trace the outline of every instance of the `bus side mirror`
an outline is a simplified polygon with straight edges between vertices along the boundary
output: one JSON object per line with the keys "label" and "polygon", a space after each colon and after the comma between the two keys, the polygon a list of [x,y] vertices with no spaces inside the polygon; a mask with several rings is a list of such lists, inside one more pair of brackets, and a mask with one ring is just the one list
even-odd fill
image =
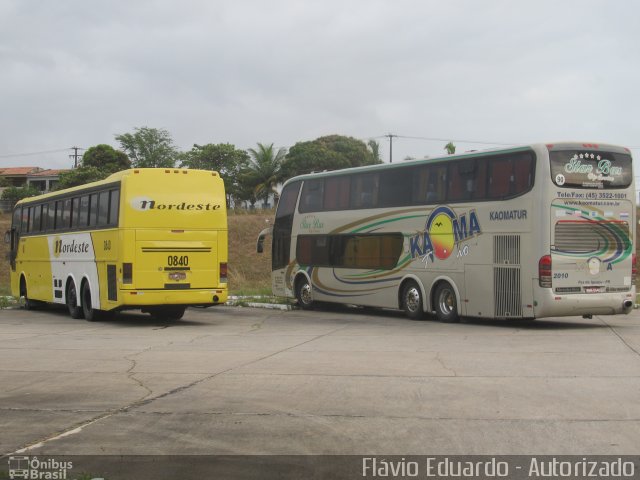
{"label": "bus side mirror", "polygon": [[272,230],[272,226],[264,229],[259,233],[257,241],[256,248],[257,253],[263,253],[264,249],[264,245],[265,237],[270,234],[271,234]]}
{"label": "bus side mirror", "polygon": [[4,241],[5,243],[10,244],[11,242],[12,230],[9,230],[5,232]]}

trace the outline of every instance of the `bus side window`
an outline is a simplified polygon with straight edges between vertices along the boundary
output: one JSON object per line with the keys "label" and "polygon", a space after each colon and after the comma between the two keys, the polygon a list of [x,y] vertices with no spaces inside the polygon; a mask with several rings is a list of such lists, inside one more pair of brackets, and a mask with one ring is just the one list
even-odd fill
{"label": "bus side window", "polygon": [[103,191],[99,193],[98,213],[97,226],[104,226],[108,225],[109,196],[109,191]]}
{"label": "bus side window", "polygon": [[513,178],[511,157],[506,156],[491,158],[489,166],[489,188],[488,197],[494,199],[504,198],[509,196],[511,193],[511,183]]}
{"label": "bus side window", "polygon": [[300,205],[299,210],[302,213],[322,211],[324,181],[322,178],[317,180],[311,180],[305,181],[302,190]]}
{"label": "bus side window", "polygon": [[44,232],[47,230],[49,204],[47,203],[46,203],[42,205],[41,218],[41,231]]}
{"label": "bus side window", "polygon": [[482,158],[476,160],[475,171],[473,178],[473,185],[471,195],[471,199],[485,199],[487,195],[487,161]]}
{"label": "bus side window", "polygon": [[109,216],[108,224],[115,227],[118,223],[119,207],[119,190],[115,189],[110,191]]}
{"label": "bus side window", "polygon": [[522,193],[530,189],[533,185],[533,159],[530,153],[527,152],[519,155],[514,158],[514,166],[513,170],[514,180],[514,193],[517,194]]}
{"label": "bus side window", "polygon": [[71,216],[71,221],[70,225],[73,229],[74,228],[78,226],[79,216],[79,210],[80,198],[78,197],[74,197],[72,201],[70,214]]}
{"label": "bus side window", "polygon": [[379,189],[379,196],[378,207],[390,207],[405,206],[411,204],[411,191],[409,187],[412,183],[412,178],[415,173],[415,168],[401,168],[384,171],[380,176]]}
{"label": "bus side window", "polygon": [[376,208],[378,205],[378,197],[379,177],[377,173],[369,173],[354,177],[352,184],[350,206],[355,209],[366,208]]}
{"label": "bus side window", "polygon": [[28,232],[29,220],[29,208],[27,207],[23,207],[22,210],[21,223],[21,227],[20,229],[23,234]]}
{"label": "bus side window", "polygon": [[31,233],[37,233],[40,231],[41,205],[35,205],[29,207],[29,222],[28,231]]}
{"label": "bus side window", "polygon": [[66,229],[70,227],[71,216],[72,206],[72,200],[69,198],[63,201],[62,211],[61,214],[60,229]]}
{"label": "bus side window", "polygon": [[426,198],[427,203],[430,204],[443,202],[445,198],[447,183],[447,165],[433,165],[428,167],[429,173],[429,178],[427,187]]}
{"label": "bus side window", "polygon": [[348,209],[349,205],[350,189],[350,176],[345,175],[326,179],[324,187],[324,195],[323,210],[341,210]]}
{"label": "bus side window", "polygon": [[85,195],[85,196],[80,197],[80,202],[78,214],[78,227],[82,228],[88,226],[89,212],[89,196]]}
{"label": "bus side window", "polygon": [[468,174],[465,170],[461,161],[456,161],[449,164],[448,179],[449,179],[447,193],[447,201],[454,202],[468,199],[466,188]]}
{"label": "bus side window", "polygon": [[90,195],[89,202],[89,226],[95,227],[98,223],[98,194],[95,193]]}
{"label": "bus side window", "polygon": [[48,205],[46,224],[46,230],[50,231],[55,229],[56,204],[56,202],[50,202]]}
{"label": "bus side window", "polygon": [[29,206],[29,218],[28,233],[36,233],[39,229],[39,225],[38,225],[40,218],[38,211],[42,207],[38,206]]}

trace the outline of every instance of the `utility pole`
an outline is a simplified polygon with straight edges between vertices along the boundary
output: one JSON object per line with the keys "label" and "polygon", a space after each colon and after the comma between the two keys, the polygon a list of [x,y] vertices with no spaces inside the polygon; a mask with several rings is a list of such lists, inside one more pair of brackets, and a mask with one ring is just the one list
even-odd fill
{"label": "utility pole", "polygon": [[389,138],[390,144],[390,163],[392,163],[392,147],[393,139],[394,137],[398,137],[399,136],[394,134],[388,133],[390,134],[384,135],[384,136]]}
{"label": "utility pole", "polygon": [[69,158],[74,159],[74,168],[77,168],[78,166],[78,159],[79,155],[78,154],[78,150],[83,150],[82,148],[75,146],[70,148],[73,150],[74,150],[74,154],[70,155],[69,154]]}

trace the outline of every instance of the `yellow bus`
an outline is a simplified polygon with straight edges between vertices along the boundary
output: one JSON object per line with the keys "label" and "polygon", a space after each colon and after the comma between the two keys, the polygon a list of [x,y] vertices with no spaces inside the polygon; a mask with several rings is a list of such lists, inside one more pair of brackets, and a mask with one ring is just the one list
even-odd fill
{"label": "yellow bus", "polygon": [[151,168],[124,170],[101,181],[22,200],[14,207],[11,230],[4,237],[10,245],[9,257],[12,295],[21,297],[27,309],[48,303],[65,304],[73,318],[84,318],[90,321],[108,317],[121,310],[139,309],[165,321],[181,319],[187,306],[211,306],[227,302],[227,283],[228,234],[224,183],[217,172],[196,170]]}

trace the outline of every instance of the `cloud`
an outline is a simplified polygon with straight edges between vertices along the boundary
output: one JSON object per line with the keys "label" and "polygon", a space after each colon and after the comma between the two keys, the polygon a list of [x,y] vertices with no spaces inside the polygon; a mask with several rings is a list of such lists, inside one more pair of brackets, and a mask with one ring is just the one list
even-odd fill
{"label": "cloud", "polygon": [[[365,139],[391,132],[406,136],[487,140],[508,143],[569,139],[584,139],[638,145],[635,123],[639,35],[634,22],[640,7],[631,2],[584,1],[519,3],[496,0],[477,2],[327,0],[323,2],[269,1],[95,1],[37,2],[33,0],[6,0],[0,8],[0,89],[4,92],[0,118],[0,155],[108,143],[115,145],[114,136],[144,125],[170,130],[177,145],[187,150],[194,143],[229,142],[246,149],[260,142],[285,146],[336,132]],[[394,143],[394,157],[443,153],[443,143],[398,138]],[[60,155],[29,158],[30,162],[50,167],[69,166],[68,157]],[[5,165],[25,164],[25,158],[1,158]],[[388,143],[380,138],[384,154]]]}

